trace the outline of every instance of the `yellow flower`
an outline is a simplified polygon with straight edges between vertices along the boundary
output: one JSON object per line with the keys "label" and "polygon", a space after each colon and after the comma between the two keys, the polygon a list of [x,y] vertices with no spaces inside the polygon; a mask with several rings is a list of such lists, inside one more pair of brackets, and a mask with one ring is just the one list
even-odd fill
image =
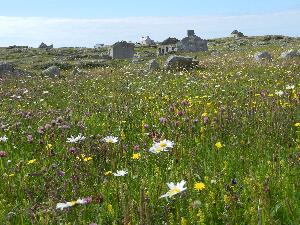
{"label": "yellow flower", "polygon": [[220,141],[216,143],[215,146],[216,147],[219,149],[223,147],[222,143]]}
{"label": "yellow flower", "polygon": [[300,127],[300,122],[298,122],[293,125],[296,127]]}
{"label": "yellow flower", "polygon": [[194,184],[194,189],[198,191],[203,191],[201,190],[205,189],[205,184],[202,182],[198,182]]}
{"label": "yellow flower", "polygon": [[92,157],[85,157],[84,160],[86,162],[92,160]]}
{"label": "yellow flower", "polygon": [[134,153],[131,158],[134,159],[139,159],[141,156],[141,154],[139,153]]}
{"label": "yellow flower", "polygon": [[225,204],[229,204],[231,199],[230,196],[226,195],[224,195],[224,200]]}
{"label": "yellow flower", "polygon": [[31,159],[33,160],[30,160],[26,163],[29,164],[27,165],[32,164],[36,162],[36,159]]}
{"label": "yellow flower", "polygon": [[112,214],[114,212],[113,207],[111,204],[108,204],[107,209],[110,214]]}
{"label": "yellow flower", "polygon": [[112,171],[108,171],[103,174],[106,176],[112,175]]}
{"label": "yellow flower", "polygon": [[12,177],[16,175],[13,173],[11,174],[7,175],[10,177]]}
{"label": "yellow flower", "polygon": [[46,146],[47,149],[52,149],[53,145],[51,144],[47,144],[47,148]]}
{"label": "yellow flower", "polygon": [[203,112],[201,116],[204,117],[208,116],[208,113],[204,112],[204,114]]}

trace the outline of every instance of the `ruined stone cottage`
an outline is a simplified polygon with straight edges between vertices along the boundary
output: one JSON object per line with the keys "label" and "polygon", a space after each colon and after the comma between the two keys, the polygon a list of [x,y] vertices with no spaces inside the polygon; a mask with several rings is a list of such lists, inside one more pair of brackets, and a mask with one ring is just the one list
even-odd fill
{"label": "ruined stone cottage", "polygon": [[148,36],[144,37],[142,37],[140,41],[140,44],[144,46],[154,45],[155,44],[154,40],[153,40]]}
{"label": "ruined stone cottage", "polygon": [[134,44],[126,42],[127,41],[120,41],[122,42],[117,42],[110,47],[108,51],[109,56],[113,59],[118,59],[133,58],[134,56]]}
{"label": "ruined stone cottage", "polygon": [[196,35],[195,34],[194,30],[188,30],[187,33],[187,37],[183,38],[177,45],[178,51],[181,52],[195,52],[204,51],[208,51],[207,41],[202,39]]}
{"label": "ruined stone cottage", "polygon": [[49,46],[46,44],[42,42],[39,46],[40,49],[53,49],[53,44],[49,45]]}
{"label": "ruined stone cottage", "polygon": [[188,30],[187,33],[187,37],[183,38],[180,42],[178,39],[174,38],[169,38],[164,41],[158,46],[157,50],[157,54],[159,55],[163,55],[174,52],[191,52],[208,51],[207,40],[202,39],[196,35],[195,36],[194,30]]}
{"label": "ruined stone cottage", "polygon": [[235,30],[231,33],[231,37],[239,38],[240,37],[244,37],[244,34],[243,33],[238,31],[239,30]]}
{"label": "ruined stone cottage", "polygon": [[169,37],[169,38],[163,41],[157,48],[157,54],[160,55],[164,55],[169,53],[176,52],[177,50],[177,44],[179,41],[178,39]]}

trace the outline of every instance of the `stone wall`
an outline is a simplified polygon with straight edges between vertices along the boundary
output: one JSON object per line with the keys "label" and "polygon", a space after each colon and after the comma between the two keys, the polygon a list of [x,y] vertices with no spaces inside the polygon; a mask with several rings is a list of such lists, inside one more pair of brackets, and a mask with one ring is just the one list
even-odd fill
{"label": "stone wall", "polygon": [[133,58],[134,56],[134,47],[126,46],[112,46],[109,50],[109,54],[112,58],[113,59],[120,59]]}

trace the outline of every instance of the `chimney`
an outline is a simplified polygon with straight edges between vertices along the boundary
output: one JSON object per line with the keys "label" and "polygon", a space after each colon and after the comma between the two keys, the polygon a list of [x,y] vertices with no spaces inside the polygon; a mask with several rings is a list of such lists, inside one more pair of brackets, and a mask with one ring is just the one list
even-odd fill
{"label": "chimney", "polygon": [[189,37],[195,35],[195,34],[194,30],[187,30],[187,36]]}

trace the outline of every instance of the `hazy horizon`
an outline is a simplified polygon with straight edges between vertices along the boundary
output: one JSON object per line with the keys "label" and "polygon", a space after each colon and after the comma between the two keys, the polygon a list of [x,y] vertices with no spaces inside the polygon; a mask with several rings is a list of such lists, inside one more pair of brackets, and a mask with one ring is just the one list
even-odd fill
{"label": "hazy horizon", "polygon": [[109,44],[123,40],[127,41],[138,42],[142,36],[149,36],[156,41],[162,41],[169,37],[182,38],[186,36],[186,30],[193,29],[198,36],[207,39],[213,38],[228,37],[232,31],[236,29],[248,36],[269,35],[281,35],[299,37],[300,5],[296,0],[281,1],[277,0],[261,2],[257,0],[251,2],[232,0],[224,2],[216,0],[203,3],[192,0],[185,4],[178,0],[173,0],[171,4],[154,0],[147,6],[141,4],[136,0],[121,3],[115,0],[109,2],[92,0],[83,1],[69,1],[47,0],[43,1],[31,0],[25,2],[21,0],[12,0],[1,3],[4,10],[0,16],[0,46],[5,47],[12,45],[25,45],[36,48],[42,42],[49,44],[54,44],[54,47],[92,47],[97,43]]}

